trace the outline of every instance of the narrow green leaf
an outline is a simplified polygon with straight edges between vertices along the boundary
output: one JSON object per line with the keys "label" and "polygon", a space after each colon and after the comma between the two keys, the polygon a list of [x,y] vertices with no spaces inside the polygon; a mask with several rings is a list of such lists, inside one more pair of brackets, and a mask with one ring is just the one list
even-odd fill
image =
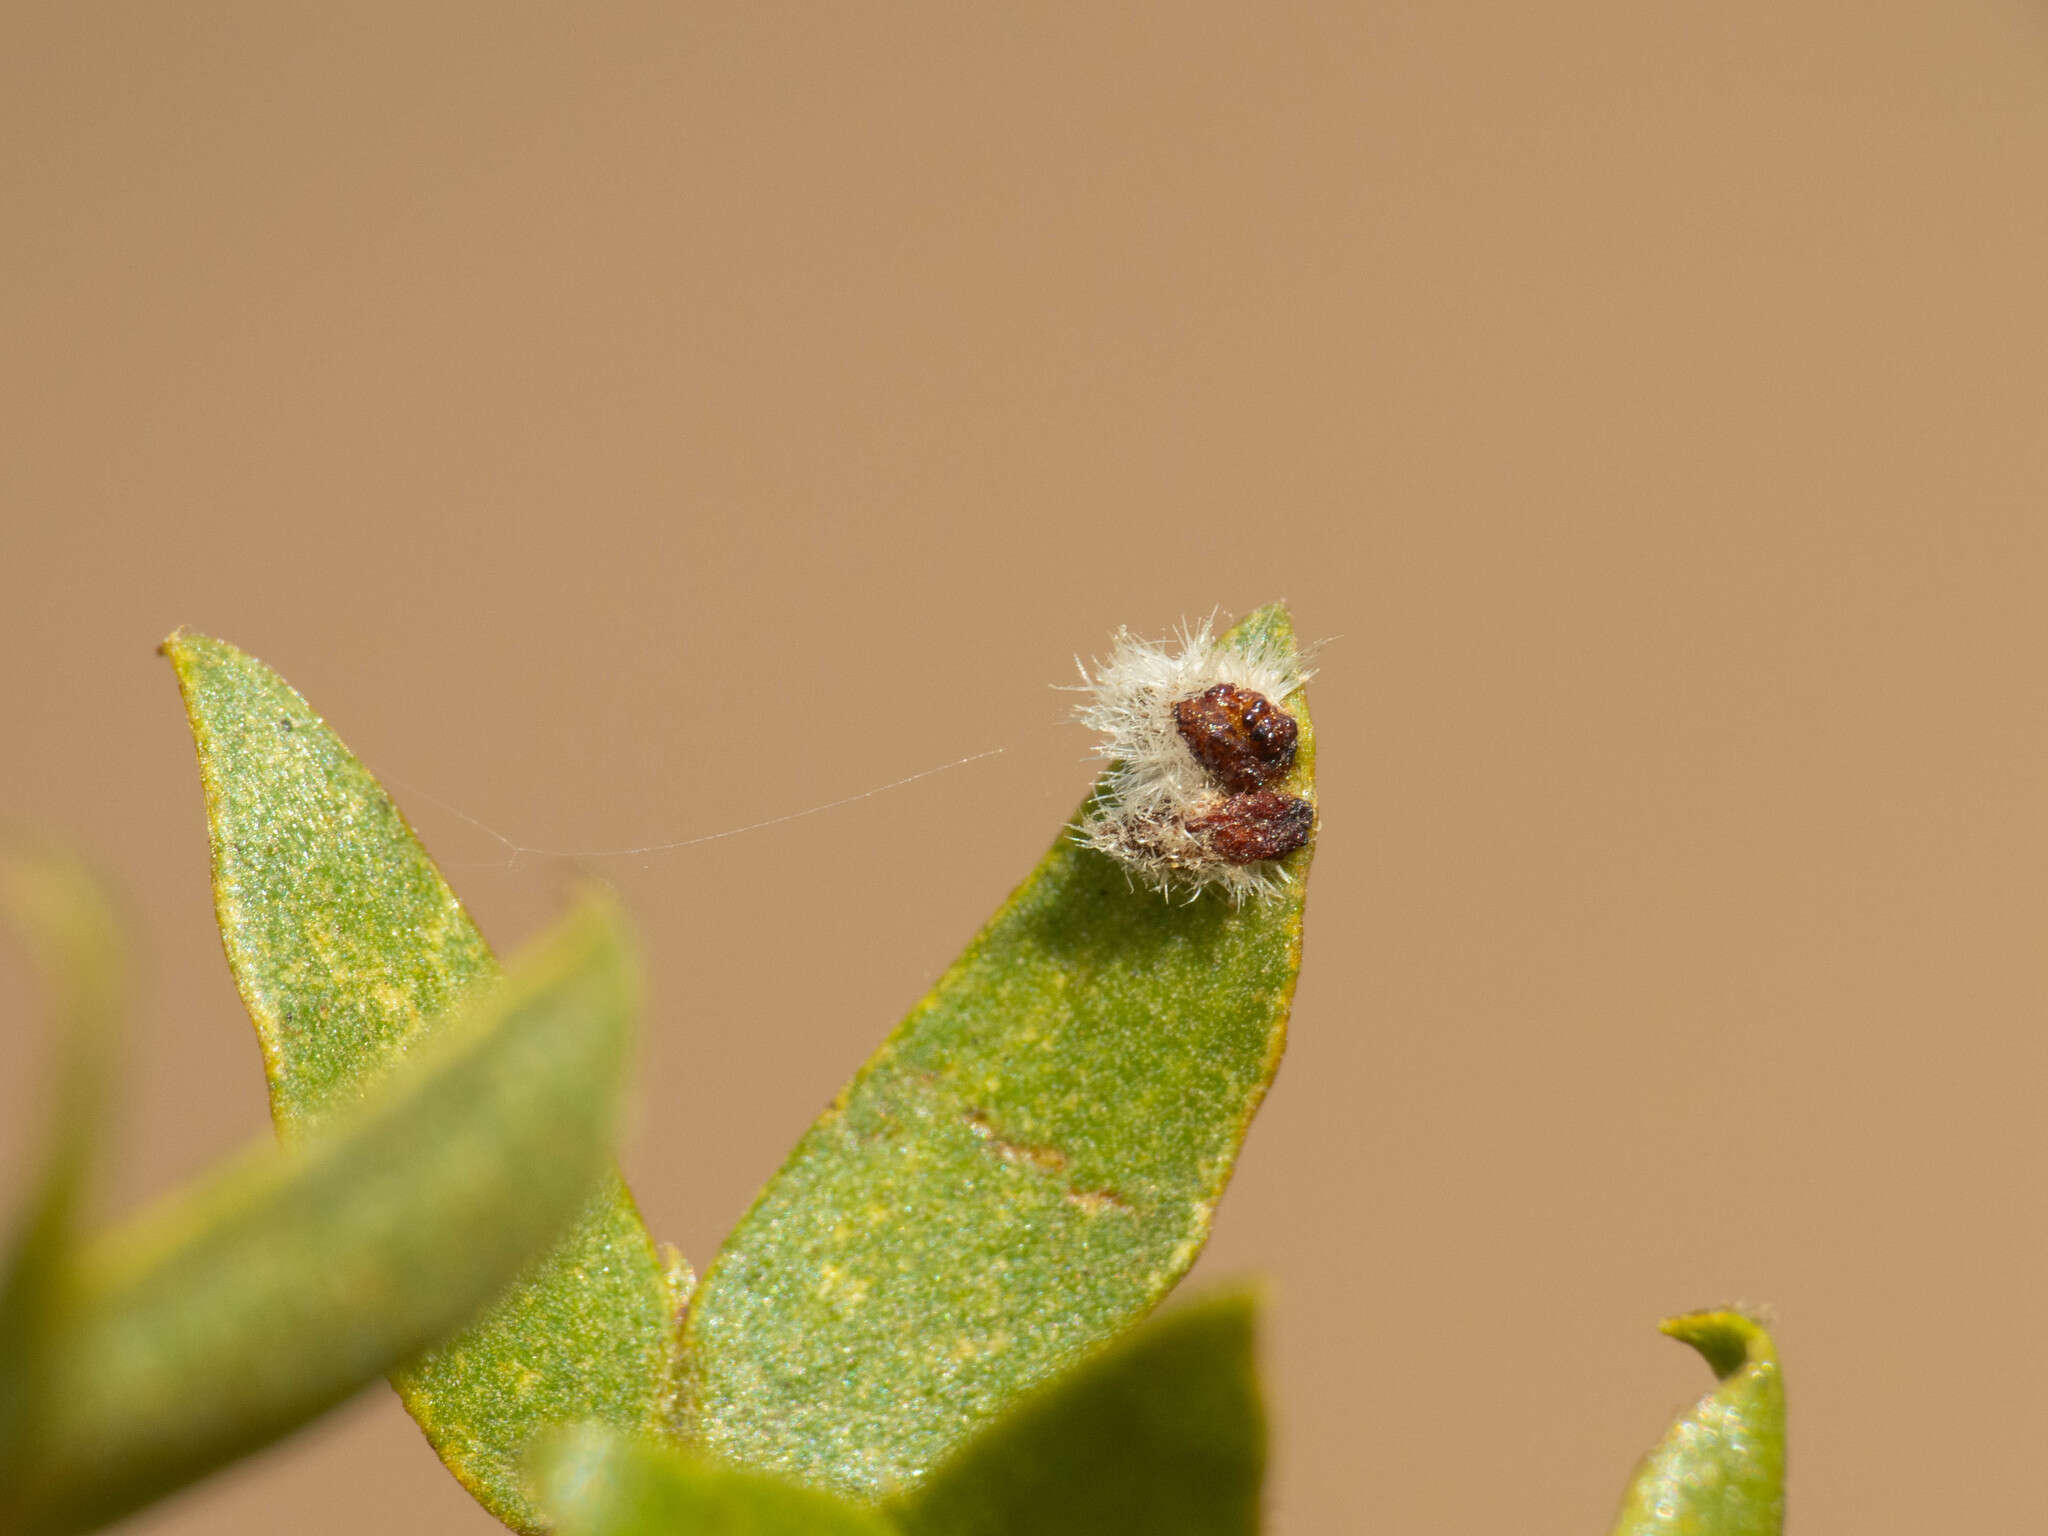
{"label": "narrow green leaf", "polygon": [[[300,697],[267,667],[219,640],[180,630],[163,647],[177,672],[195,739],[211,829],[217,915],[234,976],[259,1034],[278,1132],[289,1142],[351,1099],[433,1028],[450,1004],[496,972],[485,942],[385,791]],[[488,1510],[521,1531],[542,1528],[519,1475],[522,1450],[536,1429],[565,1420],[593,1418],[630,1430],[660,1423],[671,1400],[681,1286],[652,1244],[624,1183],[613,1173],[558,1249],[473,1328],[394,1375],[394,1385],[446,1464]]]}
{"label": "narrow green leaf", "polygon": [[[1146,1313],[1194,1262],[1246,1131],[1279,1063],[1298,964],[1308,848],[1289,856],[1283,894],[1235,907],[1215,894],[1172,902],[1133,884],[1109,857],[1077,845],[1070,822],[1047,856],[804,1138],[720,1252],[688,1310],[681,1431],[719,1457],[856,1495],[881,1496],[906,1487],[1019,1397]],[[1290,619],[1278,605],[1257,611],[1226,639],[1293,649]],[[1301,728],[1289,792],[1313,799],[1314,735],[1302,694],[1284,701]]]}
{"label": "narrow green leaf", "polygon": [[116,1517],[290,1431],[467,1320],[561,1235],[605,1175],[638,990],[630,950],[611,906],[590,901],[551,937],[367,1099],[287,1149],[261,1148],[92,1244],[65,1285],[35,1432],[27,1530],[79,1531]]}
{"label": "narrow green leaf", "polygon": [[624,1436],[600,1426],[586,1425],[545,1438],[534,1457],[534,1480],[561,1536],[900,1536],[895,1525],[873,1511],[832,1494],[702,1460],[663,1442]]}
{"label": "narrow green leaf", "polygon": [[[0,914],[23,936],[44,974],[55,1025],[55,1091],[42,1173],[16,1225],[0,1277],[0,1490],[21,1486],[28,1436],[47,1384],[47,1348],[61,1274],[74,1243],[78,1214],[100,1136],[123,988],[119,926],[100,884],[75,858],[26,837],[0,833]],[[7,1494],[0,1491],[0,1528],[4,1528]]]}
{"label": "narrow green leaf", "polygon": [[1759,1323],[1735,1310],[1719,1310],[1680,1315],[1660,1324],[1663,1332],[1695,1347],[1720,1377],[1720,1385],[1679,1418],[1640,1466],[1626,1492],[1614,1536],[1779,1536],[1783,1526],[1786,1449],[1785,1402],[1782,1375],[1771,1336]]}
{"label": "narrow green leaf", "polygon": [[1257,1531],[1266,1434],[1254,1356],[1255,1301],[1243,1293],[1208,1298],[1154,1318],[1040,1390],[978,1435],[891,1510],[910,1536],[1097,1536],[1250,1536]]}

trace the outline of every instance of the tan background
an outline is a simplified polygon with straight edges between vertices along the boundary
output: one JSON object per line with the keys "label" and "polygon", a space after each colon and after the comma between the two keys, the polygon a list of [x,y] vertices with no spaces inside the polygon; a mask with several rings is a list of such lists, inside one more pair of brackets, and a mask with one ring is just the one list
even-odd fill
{"label": "tan background", "polygon": [[[2048,16],[2020,0],[1378,3],[1350,6],[41,6],[10,11],[0,69],[0,608],[9,642],[0,802],[73,834],[126,883],[147,971],[110,1210],[162,1189],[265,1128],[258,1064],[212,935],[196,775],[158,637],[181,621],[226,635],[280,667],[394,785],[497,941],[515,943],[553,910],[564,866],[507,854],[429,794],[527,843],[592,849],[690,836],[805,808],[992,746],[1003,755],[816,817],[657,858],[609,861],[649,937],[656,989],[628,1170],[656,1231],[705,1261],[788,1143],[1046,844],[1089,775],[1056,683],[1110,634],[1287,595],[1322,653],[1323,833],[1292,1052],[1199,1273],[1272,1277],[1277,1532],[1600,1532],[1630,1464],[1708,1374],[1650,1326],[1662,1312],[1735,1297],[1777,1303],[1794,1399],[1796,1533],[2029,1529],[2041,1518],[2048,881],[2048,692],[2041,604],[2048,561]],[[155,1533],[487,1530],[382,1388],[295,1441],[136,1524]],[[26,977],[0,959],[0,1152],[14,1185],[36,1096]]]}

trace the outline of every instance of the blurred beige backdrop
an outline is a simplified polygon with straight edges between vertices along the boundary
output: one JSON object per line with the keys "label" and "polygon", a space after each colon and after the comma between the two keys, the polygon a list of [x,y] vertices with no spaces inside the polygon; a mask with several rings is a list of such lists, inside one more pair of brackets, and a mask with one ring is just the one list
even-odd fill
{"label": "blurred beige backdrop", "polygon": [[[281,668],[393,787],[501,946],[546,920],[570,866],[492,840],[590,850],[684,838],[801,810],[991,747],[1003,754],[824,814],[657,857],[601,860],[645,925],[656,989],[627,1168],[655,1230],[703,1263],[791,1140],[1035,859],[1090,775],[1057,683],[1111,634],[1285,595],[1322,650],[1323,831],[1292,1050],[1198,1274],[1272,1277],[1276,1532],[1601,1532],[1634,1458],[1710,1376],[1651,1326],[1663,1312],[1733,1298],[1776,1303],[1792,1393],[1795,1533],[2032,1529],[2042,1444],[2048,789],[2042,594],[2048,559],[2048,14],[2021,0],[1219,6],[691,6],[19,5],[0,62],[0,606],[8,631],[0,802],[73,835],[127,887],[145,973],[108,1212],[164,1189],[266,1128],[258,1059],[213,937],[197,776],[158,638],[179,622],[222,633]],[[150,1533],[490,1530],[381,1387],[298,1439],[134,1523]],[[14,1188],[38,1103],[32,985],[11,949],[0,956],[0,1159]],[[917,701],[873,731],[876,692]]]}

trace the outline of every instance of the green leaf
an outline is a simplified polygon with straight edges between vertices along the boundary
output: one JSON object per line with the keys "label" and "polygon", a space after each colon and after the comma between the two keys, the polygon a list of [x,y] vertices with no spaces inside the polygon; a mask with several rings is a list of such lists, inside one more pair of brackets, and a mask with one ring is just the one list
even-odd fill
{"label": "green leaf", "polygon": [[891,1510],[910,1536],[1030,1536],[1045,1531],[1070,1536],[1247,1536],[1257,1531],[1266,1432],[1254,1360],[1255,1301],[1240,1293],[1209,1298],[1153,1319],[1048,1385],[980,1434]]}
{"label": "green leaf", "polygon": [[[451,1004],[496,973],[488,947],[385,791],[293,690],[268,668],[221,641],[181,629],[163,647],[178,674],[197,748],[212,837],[216,910],[232,970],[259,1036],[278,1132],[289,1142],[361,1094],[386,1066],[426,1036]],[[552,1423],[591,1417],[630,1430],[660,1423],[670,1401],[684,1282],[658,1254],[621,1179],[612,1174],[557,1250],[473,1328],[394,1375],[395,1386],[443,1460],[488,1510],[521,1531],[542,1528],[520,1477],[520,1456],[533,1432]]]}
{"label": "green leaf", "polygon": [[1786,1447],[1783,1377],[1770,1335],[1758,1322],[1735,1310],[1718,1310],[1681,1315],[1662,1322],[1661,1331],[1696,1348],[1721,1379],[1720,1385],[1677,1420],[1635,1473],[1614,1529],[1615,1536],[1779,1536],[1783,1526]]}
{"label": "green leaf", "polygon": [[877,1513],[831,1494],[695,1458],[669,1445],[589,1425],[546,1438],[534,1456],[534,1480],[561,1536],[899,1536],[896,1527]]}
{"label": "green leaf", "polygon": [[[1070,823],[1041,863],[804,1138],[722,1249],[689,1308],[679,1429],[718,1457],[857,1495],[880,1496],[905,1488],[1018,1398],[1145,1314],[1195,1261],[1247,1127],[1278,1066],[1298,964],[1308,848],[1289,856],[1284,894],[1237,907],[1213,894],[1170,902],[1133,884],[1107,856],[1076,845]],[[1301,729],[1290,793],[1313,798],[1314,732],[1300,693],[1286,701]],[[1294,645],[1287,612],[1275,605],[1251,615],[1227,640]]]}
{"label": "green leaf", "polygon": [[[56,1026],[56,1092],[41,1176],[16,1226],[0,1281],[0,1490],[19,1488],[24,1477],[29,1432],[47,1384],[49,1336],[63,1269],[72,1250],[80,1205],[100,1137],[123,988],[119,926],[101,886],[76,858],[17,834],[0,835],[0,911],[27,942],[46,979]],[[0,1517],[4,1517],[6,1495],[0,1491]]]}
{"label": "green leaf", "polygon": [[284,1150],[261,1148],[92,1244],[68,1278],[48,1354],[48,1392],[37,1408],[25,1531],[76,1532],[117,1517],[297,1427],[464,1322],[558,1238],[605,1176],[638,991],[630,949],[611,906],[589,901],[552,936],[365,1101]]}

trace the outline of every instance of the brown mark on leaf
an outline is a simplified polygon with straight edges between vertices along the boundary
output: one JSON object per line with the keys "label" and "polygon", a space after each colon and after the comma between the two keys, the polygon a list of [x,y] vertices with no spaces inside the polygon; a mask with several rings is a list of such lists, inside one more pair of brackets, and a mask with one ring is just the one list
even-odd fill
{"label": "brown mark on leaf", "polygon": [[998,1135],[985,1114],[976,1108],[966,1111],[965,1118],[971,1132],[988,1146],[1003,1161],[1027,1166],[1049,1173],[1063,1173],[1067,1162],[1065,1154],[1055,1147],[1036,1146],[1010,1141]]}
{"label": "brown mark on leaf", "polygon": [[1259,693],[1221,682],[1198,695],[1180,700],[1173,705],[1177,731],[1197,761],[1220,785],[1235,795],[1262,789],[1287,772],[1295,759],[1298,731],[1295,719]]}
{"label": "brown mark on leaf", "polygon": [[[970,1131],[1003,1161],[1054,1176],[1064,1174],[1069,1160],[1058,1148],[1020,1143],[1006,1139],[996,1132],[987,1115],[979,1109],[971,1108],[963,1115]],[[1114,1211],[1130,1214],[1134,1209],[1131,1203],[1113,1189],[1084,1190],[1069,1184],[1062,1193],[1062,1198],[1091,1217]]]}
{"label": "brown mark on leaf", "polygon": [[1066,1201],[1091,1216],[1099,1216],[1112,1211],[1130,1213],[1134,1210],[1129,1202],[1113,1190],[1105,1189],[1088,1191],[1069,1188],[1065,1195]]}
{"label": "brown mark on leaf", "polygon": [[1279,858],[1306,845],[1313,829],[1314,807],[1306,800],[1276,791],[1262,790],[1230,796],[1218,809],[1190,819],[1187,830],[1224,863],[1242,865]]}

